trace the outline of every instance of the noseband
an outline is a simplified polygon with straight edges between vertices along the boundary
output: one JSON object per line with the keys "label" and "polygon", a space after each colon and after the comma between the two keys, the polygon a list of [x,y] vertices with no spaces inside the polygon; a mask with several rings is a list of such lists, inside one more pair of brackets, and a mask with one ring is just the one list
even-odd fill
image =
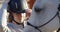
{"label": "noseband", "polygon": [[[60,22],[60,14],[59,16],[60,12],[59,8],[60,9],[58,6],[58,10],[54,17],[52,18],[47,22],[39,26],[35,26],[33,25],[28,22],[27,21],[27,25],[29,25],[33,27],[39,31],[42,32],[39,28],[40,28],[46,25],[52,21],[57,15],[59,19],[59,24]],[[57,32],[59,32],[59,30],[60,28],[59,28]]]}

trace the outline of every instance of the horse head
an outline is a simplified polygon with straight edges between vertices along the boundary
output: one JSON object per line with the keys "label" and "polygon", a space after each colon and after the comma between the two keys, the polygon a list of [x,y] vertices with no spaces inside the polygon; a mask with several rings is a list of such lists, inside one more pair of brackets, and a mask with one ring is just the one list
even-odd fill
{"label": "horse head", "polygon": [[[36,0],[36,1],[33,6],[31,15],[27,23],[27,25],[24,30],[24,32],[42,32],[40,31],[45,32],[51,32],[56,31],[59,27],[59,19],[57,15],[56,17],[58,9],[59,0]],[[51,21],[51,19],[52,19],[52,20]],[[56,23],[56,21],[57,21],[57,22]],[[57,26],[56,27],[56,25],[57,25]],[[38,27],[39,27],[39,28],[38,29]]]}

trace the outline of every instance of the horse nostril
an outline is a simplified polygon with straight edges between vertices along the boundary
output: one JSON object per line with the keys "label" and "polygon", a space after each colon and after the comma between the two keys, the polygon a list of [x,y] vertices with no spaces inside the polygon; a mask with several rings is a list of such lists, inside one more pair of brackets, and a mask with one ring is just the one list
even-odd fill
{"label": "horse nostril", "polygon": [[34,8],[35,12],[40,12],[41,9],[36,7]]}

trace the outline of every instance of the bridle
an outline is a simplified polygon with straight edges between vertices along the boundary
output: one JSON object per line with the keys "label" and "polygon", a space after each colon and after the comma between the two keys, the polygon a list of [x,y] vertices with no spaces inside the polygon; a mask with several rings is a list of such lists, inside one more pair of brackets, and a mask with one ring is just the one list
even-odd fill
{"label": "bridle", "polygon": [[[59,12],[60,12],[60,10],[59,10],[60,8],[59,8],[57,12],[53,18],[52,18],[47,22],[39,26],[35,26],[31,24],[28,22],[27,21],[27,25],[28,25],[35,28],[36,29],[41,32],[43,32],[38,28],[40,28],[46,25],[52,21],[57,15],[59,19],[59,24],[60,22],[60,18],[59,14],[60,14]],[[58,32],[59,32],[59,28],[60,29],[59,27]]]}
{"label": "bridle", "polygon": [[27,21],[27,25],[29,25],[33,27],[39,31],[42,32],[39,28],[40,28],[46,25],[52,21],[58,14],[57,12],[56,15],[51,19],[47,22],[42,25],[38,26],[35,26],[31,24],[28,22]]}

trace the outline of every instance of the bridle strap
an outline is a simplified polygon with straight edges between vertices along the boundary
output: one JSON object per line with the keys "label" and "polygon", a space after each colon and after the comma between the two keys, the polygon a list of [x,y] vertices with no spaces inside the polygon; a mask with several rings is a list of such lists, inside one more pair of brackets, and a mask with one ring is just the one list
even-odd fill
{"label": "bridle strap", "polygon": [[44,26],[51,22],[58,14],[58,11],[55,16],[47,22],[40,26],[35,26],[31,24],[28,22],[27,21],[27,25],[29,25],[33,27],[41,32],[42,32],[39,28],[43,27]]}
{"label": "bridle strap", "polygon": [[41,32],[40,28],[39,30],[38,27],[34,26],[28,22],[27,21],[27,25],[29,25],[33,27],[39,31]]}
{"label": "bridle strap", "polygon": [[55,16],[47,22],[40,26],[37,27],[40,28],[46,25],[52,21],[58,14],[58,11]]}

